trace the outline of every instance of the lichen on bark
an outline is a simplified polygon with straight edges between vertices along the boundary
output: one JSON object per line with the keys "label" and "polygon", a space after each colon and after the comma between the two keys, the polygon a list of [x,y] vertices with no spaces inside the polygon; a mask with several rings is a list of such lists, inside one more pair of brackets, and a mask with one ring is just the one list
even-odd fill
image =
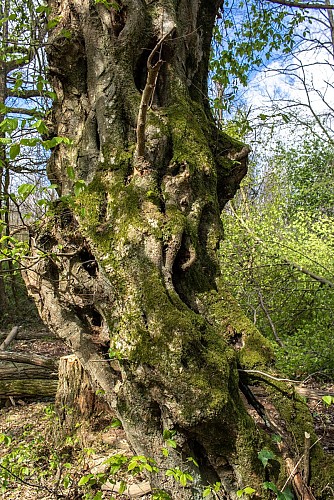
{"label": "lichen on bark", "polygon": [[[162,467],[183,467],[187,457],[192,455],[199,465],[198,469],[188,462],[195,481],[185,488],[164,475],[163,468],[152,480],[153,486],[164,489],[175,499],[199,499],[208,483],[220,480],[226,498],[235,499],[237,490],[250,483],[265,498],[260,486],[266,475],[256,454],[265,446],[272,447],[268,434],[253,421],[240,394],[238,368],[269,367],[273,360],[269,345],[242,313],[236,303],[218,286],[219,268],[217,250],[223,235],[220,212],[225,203],[233,196],[247,170],[247,147],[225,135],[215,126],[208,104],[207,75],[211,36],[219,1],[119,0],[120,10],[89,0],[50,0],[51,17],[59,16],[59,24],[50,32],[49,49],[50,72],[57,97],[53,110],[56,135],[65,135],[74,141],[71,147],[58,146],[53,152],[49,167],[49,177],[58,183],[60,196],[49,224],[36,235],[35,256],[43,248],[47,254],[26,277],[44,320],[70,345],[94,382],[104,390],[106,400],[117,413],[136,452],[153,456]],[[144,154],[136,154],[136,122],[147,77],[146,61],[165,33],[170,33],[155,56],[163,61],[156,80],[151,105],[146,118]],[[163,433],[167,428],[176,430],[177,450],[172,449],[168,459],[162,459]],[[73,195],[73,180],[68,177],[68,166],[75,170],[76,180],[85,179],[87,186],[77,197]],[[118,354],[117,370],[102,361],[110,350]],[[279,464],[271,470],[275,482],[279,476]],[[71,31],[72,37],[64,39],[64,29]]]}

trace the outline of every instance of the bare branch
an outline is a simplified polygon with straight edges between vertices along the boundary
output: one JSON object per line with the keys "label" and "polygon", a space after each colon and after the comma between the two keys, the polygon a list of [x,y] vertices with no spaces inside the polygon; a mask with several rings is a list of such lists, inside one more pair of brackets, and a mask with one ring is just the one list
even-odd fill
{"label": "bare branch", "polygon": [[14,326],[4,341],[0,346],[0,351],[5,351],[6,349],[9,345],[15,338],[18,332],[19,328],[18,326]]}
{"label": "bare branch", "polygon": [[35,109],[20,108],[12,107],[7,107],[7,112],[10,113],[14,114],[25,115],[34,116],[34,118],[37,114],[41,114]]}
{"label": "bare branch", "polygon": [[265,0],[269,2],[277,4],[294,8],[307,9],[329,10],[330,10],[334,9],[334,5],[323,4],[319,3],[305,3],[297,1],[281,0]]}
{"label": "bare branch", "polygon": [[276,328],[272,320],[268,310],[266,306],[265,305],[261,291],[258,288],[258,294],[260,305],[262,309],[266,315],[271,328],[275,339],[277,343],[280,347],[285,347],[284,343],[283,342],[280,338],[277,333]]}
{"label": "bare branch", "polygon": [[298,270],[302,273],[308,276],[309,276],[319,282],[328,286],[332,288],[334,288],[334,283],[327,279],[317,275],[311,271],[297,264],[287,260],[285,260],[286,263],[293,268]]}
{"label": "bare branch", "polygon": [[159,71],[164,61],[160,59],[153,65],[152,64],[153,58],[166,39],[174,32],[175,28],[172,28],[169,32],[164,35],[158,42],[150,54],[147,63],[147,71],[148,69],[147,79],[141,100],[138,116],[136,134],[137,132],[137,141],[136,154],[137,158],[144,158],[145,152],[145,134],[147,111],[150,103],[153,96]]}

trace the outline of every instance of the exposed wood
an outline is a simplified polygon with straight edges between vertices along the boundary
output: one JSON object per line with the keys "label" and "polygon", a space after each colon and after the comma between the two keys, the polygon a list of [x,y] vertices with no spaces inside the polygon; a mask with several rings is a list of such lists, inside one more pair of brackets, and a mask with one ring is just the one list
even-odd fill
{"label": "exposed wood", "polygon": [[304,481],[300,472],[291,458],[287,456],[285,456],[285,463],[288,474],[291,476],[291,481],[294,489],[296,493],[297,497],[303,500],[316,500],[311,490]]}
{"label": "exposed wood", "polygon": [[55,410],[59,417],[59,421],[62,428],[69,430],[73,430],[79,419],[83,418],[87,419],[91,417],[96,409],[99,398],[101,401],[101,405],[104,409],[108,408],[97,394],[91,382],[78,357],[74,354],[61,357],[59,363],[59,381],[55,404]]}
{"label": "exposed wood", "polygon": [[[138,498],[148,494],[152,491],[150,483],[147,481],[140,482],[142,483],[128,485],[126,489],[123,494],[128,495],[132,498]],[[106,491],[110,491],[114,493],[119,493],[121,487],[121,483],[116,481],[115,485],[108,481],[102,486],[102,490]]]}
{"label": "exposed wood", "polygon": [[288,260],[284,261],[290,266],[298,270],[302,273],[323,284],[328,286],[332,288],[334,288],[334,283],[331,281],[323,277],[318,275],[307,269],[295,263]]}
{"label": "exposed wood", "polygon": [[32,380],[14,380],[8,381],[0,380],[0,396],[3,397],[15,396],[17,397],[36,396],[51,397],[55,396],[57,388],[57,380],[35,379]]}
{"label": "exposed wood", "polygon": [[0,346],[0,351],[4,351],[16,337],[18,332],[19,328],[18,326],[14,326],[10,332],[7,336],[4,341]]}
{"label": "exposed wood", "polygon": [[296,386],[295,388],[296,392],[302,396],[310,399],[314,399],[319,400],[324,396],[328,395],[332,395],[333,397],[333,392],[332,392],[317,390],[305,387]]}
{"label": "exposed wood", "polygon": [[304,481],[307,486],[309,485],[310,462],[310,434],[307,432],[305,432],[304,456],[304,464],[303,477]]}
{"label": "exposed wood", "polygon": [[47,368],[51,370],[57,370],[57,361],[51,358],[48,358],[44,356],[33,354],[29,354],[7,351],[5,352],[0,352],[0,360],[6,361],[10,361],[20,363],[26,363],[32,365],[41,366]]}

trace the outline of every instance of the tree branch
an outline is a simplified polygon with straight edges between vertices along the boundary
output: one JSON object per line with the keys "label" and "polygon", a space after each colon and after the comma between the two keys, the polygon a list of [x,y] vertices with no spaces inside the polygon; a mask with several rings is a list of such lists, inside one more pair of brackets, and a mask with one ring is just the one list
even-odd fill
{"label": "tree branch", "polygon": [[311,277],[317,281],[330,287],[334,288],[334,283],[325,278],[322,277],[317,275],[311,271],[299,265],[287,260],[285,260],[286,263],[293,268],[298,270],[304,274]]}
{"label": "tree branch", "polygon": [[12,107],[7,107],[7,112],[9,113],[23,115],[27,115],[35,117],[38,114],[42,114],[35,109],[20,108]]}
{"label": "tree branch", "polygon": [[307,9],[315,9],[332,10],[334,9],[334,5],[323,4],[315,3],[305,3],[297,1],[281,0],[265,0],[269,2],[277,4],[294,8]]}
{"label": "tree branch", "polygon": [[153,58],[166,39],[174,32],[175,28],[172,28],[169,32],[164,35],[158,42],[148,57],[147,66],[148,73],[145,87],[143,91],[138,115],[136,132],[137,136],[136,158],[144,158],[145,152],[145,134],[147,111],[150,103],[153,96],[159,71],[164,61],[160,59],[153,65],[152,64]]}
{"label": "tree branch", "polygon": [[284,348],[285,346],[283,342],[278,335],[274,324],[272,320],[268,310],[265,305],[261,291],[260,292],[260,289],[257,290],[260,303],[260,305],[262,309],[266,315],[276,341],[279,346]]}
{"label": "tree branch", "polygon": [[7,88],[6,91],[7,96],[10,97],[22,98],[23,99],[37,97],[41,97],[41,92],[40,92],[36,89],[19,90],[19,91],[9,88]]}
{"label": "tree branch", "polygon": [[18,326],[14,326],[4,341],[0,346],[0,351],[5,351],[6,349],[15,338],[18,332],[19,328]]}

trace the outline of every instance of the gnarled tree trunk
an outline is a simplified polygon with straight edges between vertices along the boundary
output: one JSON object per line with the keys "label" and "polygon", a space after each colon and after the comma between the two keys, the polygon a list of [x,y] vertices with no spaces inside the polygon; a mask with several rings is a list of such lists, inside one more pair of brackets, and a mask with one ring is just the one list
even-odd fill
{"label": "gnarled tree trunk", "polygon": [[[263,479],[263,468],[256,455],[268,440],[248,414],[239,393],[237,363],[245,367],[263,366],[272,358],[267,343],[244,317],[232,300],[218,289],[216,280],[220,270],[216,252],[222,236],[220,213],[223,206],[234,194],[246,172],[247,148],[223,134],[215,125],[210,112],[207,94],[208,65],[212,31],[220,0],[119,0],[106,5],[89,0],[51,0],[52,17],[60,20],[49,37],[49,65],[57,100],[53,108],[54,134],[73,139],[72,146],[60,145],[54,150],[49,166],[49,178],[58,184],[61,197],[55,206],[53,216],[36,237],[36,256],[41,248],[50,256],[38,262],[26,278],[45,322],[70,345],[95,383],[104,390],[106,399],[119,416],[135,450],[155,458],[160,466],[185,468],[186,457],[193,456],[200,466],[188,466],[194,479],[186,489],[162,472],[152,478],[153,487],[165,489],[175,499],[198,499],[209,482],[221,481],[226,498],[234,499],[239,488],[249,484],[257,488],[263,498],[259,485]],[[178,448],[162,459],[164,429],[175,429]],[[287,404],[286,416],[302,405],[292,397]],[[115,360],[110,364],[104,361],[109,349]],[[305,417],[306,430],[310,430],[311,422]],[[277,479],[278,463],[271,477]]]}

